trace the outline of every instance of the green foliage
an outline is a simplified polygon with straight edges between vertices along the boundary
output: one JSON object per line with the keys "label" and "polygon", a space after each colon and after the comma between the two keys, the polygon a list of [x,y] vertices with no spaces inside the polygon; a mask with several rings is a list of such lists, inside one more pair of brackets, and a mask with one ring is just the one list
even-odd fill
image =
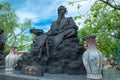
{"label": "green foliage", "polygon": [[[25,19],[23,23],[20,23],[19,20],[18,16],[16,15],[14,10],[12,8],[10,3],[6,2],[7,3],[0,3],[0,28],[4,29],[4,32],[7,37],[6,45],[5,48],[5,52],[8,53],[10,45],[11,46],[17,46],[18,48],[18,50],[25,50],[29,48],[30,45],[31,44],[26,42],[30,42],[32,37],[24,34],[25,30],[26,30],[31,27],[32,21],[28,19]],[[26,45],[23,43],[27,43]]]}
{"label": "green foliage", "polygon": [[79,4],[77,4],[77,9],[80,9],[81,5]]}
{"label": "green foliage", "polygon": [[[77,5],[76,8],[77,6],[78,13],[80,13],[79,10],[81,8],[81,4],[80,6],[79,1],[75,1],[77,2],[68,2],[68,5],[71,6]],[[77,15],[72,18],[75,20],[77,20],[82,18],[82,15]],[[77,25],[80,25],[80,22],[78,22]]]}
{"label": "green foliage", "polygon": [[120,27],[120,11],[116,10],[113,8],[112,8],[106,4],[100,1],[96,1],[91,7],[90,9],[91,11],[87,16],[86,20],[84,21],[84,25],[85,24],[83,28],[78,31],[78,36],[80,40],[80,43],[83,43],[83,39],[81,38],[83,38],[87,35],[89,35],[93,34],[97,35],[97,41],[99,42],[99,46],[98,46],[100,51],[106,56],[109,56],[111,53],[115,58],[116,56],[116,52],[119,47],[120,50],[120,45],[117,45],[117,43],[120,39],[120,29],[119,31]]}
{"label": "green foliage", "polygon": [[69,5],[73,6],[74,4],[74,2],[68,2],[68,6]]}
{"label": "green foliage", "polygon": [[[21,34],[21,36],[20,38],[18,37],[17,41],[18,43],[14,44],[19,46],[18,50],[23,50],[24,51],[28,50],[29,52],[30,46],[30,45],[32,42],[34,36],[32,36],[25,34]],[[19,43],[19,42],[20,42],[21,43]]]}
{"label": "green foliage", "polygon": [[76,16],[75,15],[74,20],[81,19],[81,16]]}

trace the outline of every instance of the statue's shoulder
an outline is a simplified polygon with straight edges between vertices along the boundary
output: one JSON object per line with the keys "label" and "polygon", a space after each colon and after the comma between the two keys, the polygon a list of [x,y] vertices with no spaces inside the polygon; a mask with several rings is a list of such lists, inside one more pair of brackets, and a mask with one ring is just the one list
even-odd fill
{"label": "statue's shoulder", "polygon": [[56,24],[57,20],[56,20],[52,22],[52,24]]}
{"label": "statue's shoulder", "polygon": [[70,21],[74,19],[71,17],[66,17],[66,19]]}
{"label": "statue's shoulder", "polygon": [[51,23],[56,23],[58,21],[56,20]]}
{"label": "statue's shoulder", "polygon": [[68,19],[74,19],[71,17],[65,17]]}

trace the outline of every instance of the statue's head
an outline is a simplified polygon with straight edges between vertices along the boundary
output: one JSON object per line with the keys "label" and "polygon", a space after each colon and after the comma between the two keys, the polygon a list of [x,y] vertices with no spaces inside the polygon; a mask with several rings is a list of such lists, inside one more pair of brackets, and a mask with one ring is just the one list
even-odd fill
{"label": "statue's head", "polygon": [[62,5],[58,7],[58,15],[65,15],[66,12],[67,14],[67,10],[65,6]]}
{"label": "statue's head", "polygon": [[0,34],[4,33],[4,30],[0,28]]}

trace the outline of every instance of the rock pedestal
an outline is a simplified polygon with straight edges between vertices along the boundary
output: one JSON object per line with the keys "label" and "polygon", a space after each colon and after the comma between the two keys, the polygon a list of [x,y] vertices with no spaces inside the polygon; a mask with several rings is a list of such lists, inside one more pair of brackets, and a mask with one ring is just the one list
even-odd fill
{"label": "rock pedestal", "polygon": [[0,52],[0,69],[4,69],[5,67],[5,57],[2,52],[2,55]]}
{"label": "rock pedestal", "polygon": [[40,61],[40,62],[44,64],[41,64],[45,66],[45,72],[52,73],[60,73],[75,74],[84,74],[86,73],[82,60],[82,55],[84,51],[85,50],[83,46],[78,43],[78,39],[76,38],[69,38],[71,39],[67,39],[63,40],[61,44],[56,48],[52,47],[55,45],[51,45],[50,48],[50,58],[47,59],[45,54],[43,55]]}
{"label": "rock pedestal", "polygon": [[81,73],[85,73],[85,69],[82,60],[82,55],[84,51],[84,47],[83,46],[79,44],[79,41],[77,37],[77,33],[78,27],[75,23],[72,17],[65,17],[67,10],[65,6],[61,5],[58,9],[58,16],[57,20],[53,21],[52,23],[49,31],[45,33],[44,34],[41,30],[33,29],[31,33],[34,33],[35,35],[35,39],[34,37],[33,43],[30,50],[30,56],[25,60],[23,61],[26,61],[26,64],[33,65],[40,65],[44,67],[44,72],[51,73],[55,73],[55,74],[59,73],[76,74]]}

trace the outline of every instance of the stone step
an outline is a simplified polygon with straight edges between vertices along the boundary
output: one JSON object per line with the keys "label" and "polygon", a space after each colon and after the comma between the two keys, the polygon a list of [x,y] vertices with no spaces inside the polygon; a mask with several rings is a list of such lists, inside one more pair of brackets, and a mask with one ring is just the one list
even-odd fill
{"label": "stone step", "polygon": [[5,72],[5,70],[0,70],[0,80],[87,80],[86,77],[86,75],[81,75],[83,74],[79,75],[74,75],[60,74],[52,74],[44,73],[44,76],[37,76],[29,75],[21,74],[20,71],[15,71],[11,73],[10,72],[6,73],[8,72]]}

